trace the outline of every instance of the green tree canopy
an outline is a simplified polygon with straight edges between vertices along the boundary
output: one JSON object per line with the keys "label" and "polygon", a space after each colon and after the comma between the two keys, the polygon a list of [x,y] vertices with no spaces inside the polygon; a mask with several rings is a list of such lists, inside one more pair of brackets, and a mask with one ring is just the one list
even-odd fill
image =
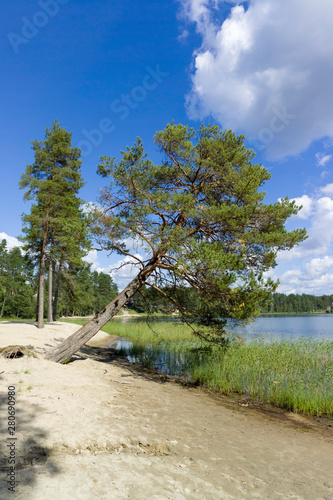
{"label": "green tree canopy", "polygon": [[[98,168],[99,175],[110,179],[110,185],[104,189],[100,201],[103,209],[96,211],[93,230],[100,247],[126,256],[131,255],[138,265],[138,275],[110,305],[51,354],[51,359],[61,360],[98,331],[144,283],[166,294],[160,287],[164,284],[175,287],[190,286],[198,291],[201,306],[190,309],[183,307],[170,295],[169,299],[177,305],[184,319],[195,319],[206,322],[206,329],[192,326],[199,335],[219,341],[223,335],[226,319],[243,322],[260,313],[260,305],[278,286],[270,279],[263,279],[263,273],[276,265],[277,252],[291,248],[306,237],[304,228],[287,232],[284,225],[289,216],[298,212],[299,208],[286,198],[272,204],[264,204],[265,193],[260,189],[271,176],[264,167],[252,162],[255,153],[244,146],[244,136],[236,136],[232,131],[222,131],[216,126],[202,126],[197,133],[186,126],[172,124],[156,134],[155,141],[162,156],[161,162],[157,165],[147,158],[140,138],[132,147],[121,153],[121,159],[103,157]],[[124,244],[127,240],[135,242],[143,248],[147,257],[142,260]]]}
{"label": "green tree canopy", "polygon": [[[34,163],[26,167],[25,173],[21,176],[20,187],[26,190],[24,197],[27,200],[33,200],[30,213],[23,216],[25,250],[39,263],[39,282],[38,287],[39,303],[38,326],[43,327],[43,303],[45,270],[47,258],[49,262],[50,284],[52,284],[52,270],[57,262],[60,273],[63,265],[69,261],[79,264],[88,244],[85,218],[80,208],[82,201],[78,196],[79,190],[84,184],[80,171],[81,165],[80,150],[71,146],[71,134],[56,121],[46,129],[44,141],[32,141],[32,148],[34,152]],[[53,318],[50,311],[51,307],[52,290],[49,290],[49,317]]]}
{"label": "green tree canopy", "polygon": [[5,316],[14,316],[24,318],[28,318],[32,317],[34,310],[33,283],[33,267],[29,261],[21,252],[20,248],[16,247],[8,250],[6,240],[2,240],[0,244],[0,317]]}
{"label": "green tree canopy", "polygon": [[109,275],[104,273],[90,270],[90,263],[76,268],[72,266],[63,273],[63,284],[59,299],[59,313],[67,316],[72,314],[82,316],[94,314],[104,307],[117,296],[118,292],[117,286]]}

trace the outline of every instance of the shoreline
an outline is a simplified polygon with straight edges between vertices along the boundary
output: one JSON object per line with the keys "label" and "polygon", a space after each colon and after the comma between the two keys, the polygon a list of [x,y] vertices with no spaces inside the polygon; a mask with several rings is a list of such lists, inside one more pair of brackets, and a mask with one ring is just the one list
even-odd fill
{"label": "shoreline", "polygon": [[[224,397],[221,401],[197,389],[190,389],[144,370],[137,370],[125,360],[114,356],[112,350],[101,346],[111,335],[100,333],[79,351],[67,365],[60,365],[43,359],[43,353],[62,338],[68,336],[79,327],[75,324],[59,322],[39,330],[31,324],[0,323],[0,347],[7,345],[34,345],[38,357],[26,356],[15,359],[0,359],[1,399],[5,401],[8,386],[16,386],[17,408],[17,499],[54,500],[73,497],[88,500],[92,498],[141,500],[154,499],[199,500],[206,499],[241,500],[251,498],[268,498],[272,500],[296,497],[300,499],[329,498],[333,489],[331,474],[333,462],[333,433],[306,428],[305,423],[294,423],[269,418],[242,406],[229,404]],[[6,452],[7,427],[1,426],[1,453]],[[3,469],[0,467],[2,498],[8,495]],[[1,422],[5,421],[6,416],[2,405]]]}

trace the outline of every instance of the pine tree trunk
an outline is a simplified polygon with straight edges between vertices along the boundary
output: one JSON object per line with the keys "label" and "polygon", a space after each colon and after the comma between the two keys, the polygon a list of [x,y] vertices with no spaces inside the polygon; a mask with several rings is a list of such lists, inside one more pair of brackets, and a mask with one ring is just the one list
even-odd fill
{"label": "pine tree trunk", "polygon": [[4,309],[6,302],[6,294],[5,294],[3,302],[1,311],[0,315],[1,319],[3,317]]}
{"label": "pine tree trunk", "polygon": [[48,285],[48,321],[49,323],[52,322],[52,290],[53,270],[53,266],[52,261],[50,258],[49,266]]}
{"label": "pine tree trunk", "polygon": [[41,256],[39,275],[38,286],[38,311],[37,326],[39,329],[44,327],[44,294],[45,272],[45,265],[46,255],[45,251],[44,251]]}
{"label": "pine tree trunk", "polygon": [[125,304],[145,282],[147,279],[157,266],[157,258],[154,258],[148,263],[121,293],[91,320],[77,331],[58,345],[47,354],[47,358],[56,362],[65,362],[88,341],[113,317],[114,317]]}
{"label": "pine tree trunk", "polygon": [[57,310],[59,293],[60,287],[61,267],[61,263],[60,262],[58,269],[56,277],[55,288],[54,298],[53,305],[53,321],[56,321],[57,319]]}
{"label": "pine tree trunk", "polygon": [[38,322],[38,318],[39,304],[39,291],[37,288],[37,294],[36,309],[36,322]]}
{"label": "pine tree trunk", "polygon": [[46,258],[46,248],[47,242],[48,226],[49,208],[47,208],[46,217],[46,221],[45,225],[41,250],[41,255],[39,272],[38,289],[38,311],[37,326],[39,329],[44,327],[44,286],[45,280]]}

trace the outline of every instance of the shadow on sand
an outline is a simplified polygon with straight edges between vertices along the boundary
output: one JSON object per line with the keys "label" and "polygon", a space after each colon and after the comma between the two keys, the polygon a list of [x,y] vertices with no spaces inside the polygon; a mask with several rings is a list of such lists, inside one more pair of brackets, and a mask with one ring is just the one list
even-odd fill
{"label": "shadow on sand", "polygon": [[113,363],[112,364],[123,368],[130,372],[133,376],[140,377],[153,382],[160,383],[175,382],[175,379],[163,374],[161,374],[154,370],[136,363],[131,363],[123,356],[118,353],[116,349],[108,346],[102,347],[97,347],[88,345],[84,345],[77,353],[73,355],[70,361],[71,362],[88,359],[107,364]]}
{"label": "shadow on sand", "polygon": [[[15,406],[12,399],[10,402],[15,409],[15,431],[8,425],[9,415],[8,405],[9,401],[8,387],[4,385],[3,374],[0,367],[0,381],[1,386],[0,401],[0,498],[11,498],[13,493],[19,494],[22,486],[33,486],[43,465],[43,471],[45,474],[45,469],[50,476],[61,473],[61,469],[52,461],[52,451],[41,445],[48,434],[42,429],[34,426],[35,417],[39,412],[46,411],[38,404],[33,404],[25,402],[20,404],[20,396],[15,386]],[[15,490],[8,490],[12,485]],[[13,423],[13,417],[9,420]],[[13,396],[13,391],[9,394]],[[20,430],[24,428],[24,433]],[[10,484],[10,480],[15,481]]]}

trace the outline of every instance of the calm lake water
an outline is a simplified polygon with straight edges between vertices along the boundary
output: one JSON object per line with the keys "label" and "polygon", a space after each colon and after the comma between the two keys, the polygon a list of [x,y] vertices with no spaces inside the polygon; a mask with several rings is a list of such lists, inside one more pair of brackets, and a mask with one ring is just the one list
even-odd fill
{"label": "calm lake water", "polygon": [[[233,332],[249,342],[259,338],[270,339],[291,339],[295,340],[302,337],[310,339],[333,341],[333,314],[314,314],[312,315],[270,315],[258,317],[255,321],[251,323],[244,328],[234,329]],[[138,362],[140,363],[149,359],[153,367],[160,372],[173,376],[178,376],[182,377],[186,372],[188,377],[190,376],[186,367],[186,360],[183,354],[175,352],[169,349],[164,350],[163,349],[152,350],[150,345],[148,344],[143,352],[136,357],[130,354],[130,350],[132,346],[132,342],[125,338],[124,339],[116,341],[111,344],[115,349],[125,349],[127,352],[127,359],[131,362]],[[119,319],[122,322],[136,323],[146,321],[142,318],[128,317]],[[175,318],[166,317],[157,319],[157,321],[179,321]]]}
{"label": "calm lake water", "polygon": [[322,339],[333,340],[333,314],[314,314],[312,315],[272,315],[259,317],[252,323],[241,329],[235,330],[245,337],[250,337],[267,336],[281,339],[288,338],[296,339],[302,337],[317,339]]}
{"label": "calm lake water", "polygon": [[[264,315],[259,317],[253,322],[243,328],[234,329],[233,332],[249,339],[261,337],[265,337],[281,339],[288,338],[296,339],[302,337],[317,339],[322,339],[333,340],[333,314],[326,314],[298,315]],[[143,318],[121,318],[122,321],[130,322],[143,321]],[[178,321],[174,318],[167,317],[165,318],[158,318],[158,321]]]}

